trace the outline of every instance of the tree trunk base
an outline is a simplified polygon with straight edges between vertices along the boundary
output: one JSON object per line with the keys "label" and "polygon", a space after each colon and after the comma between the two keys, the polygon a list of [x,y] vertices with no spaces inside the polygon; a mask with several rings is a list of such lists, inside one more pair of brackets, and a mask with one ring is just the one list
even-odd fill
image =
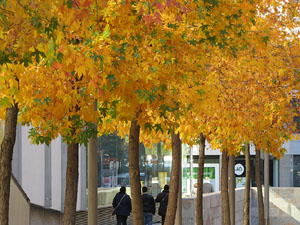
{"label": "tree trunk base", "polygon": [[1,144],[0,159],[0,216],[0,225],[8,225],[9,221],[9,206],[10,188],[10,184],[12,165],[13,148],[15,143],[16,135],[17,118],[18,112],[18,106],[16,105],[12,107],[6,109],[6,115],[5,128],[3,140]]}
{"label": "tree trunk base", "polygon": [[64,209],[63,220],[63,225],[75,225],[76,211],[77,196],[78,182],[78,163],[79,151],[78,153],[79,148],[78,143],[72,143],[68,146],[67,159],[67,163],[66,182],[65,203]]}

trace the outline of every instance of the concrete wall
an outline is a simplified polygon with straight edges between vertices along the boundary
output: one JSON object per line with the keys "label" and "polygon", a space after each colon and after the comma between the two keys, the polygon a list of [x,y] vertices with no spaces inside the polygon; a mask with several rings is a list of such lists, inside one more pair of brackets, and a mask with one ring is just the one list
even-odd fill
{"label": "concrete wall", "polygon": [[13,176],[10,183],[10,187],[9,212],[9,225],[30,225],[30,203],[28,198],[14,177]]}
{"label": "concrete wall", "polygon": [[54,210],[50,209],[46,209],[42,207],[35,205],[32,204],[30,208],[30,215],[31,221],[30,225],[61,225],[62,223],[62,219],[63,215],[61,212]]}
{"label": "concrete wall", "polygon": [[51,184],[52,190],[52,204],[51,208],[57,210],[61,211],[62,209],[62,203],[61,205],[62,197],[63,193],[62,192],[62,165],[62,158],[61,160],[62,155],[61,148],[61,139],[60,137],[56,139],[51,143],[51,157],[52,165],[51,169],[52,175],[52,180]]}
{"label": "concrete wall", "polygon": [[22,128],[21,124],[18,124],[16,134],[16,139],[13,152],[12,172],[19,184],[23,183],[22,182],[22,144]]}
{"label": "concrete wall", "polygon": [[[113,188],[98,188],[98,208],[102,208],[111,207],[113,199],[118,192],[119,192],[120,188],[121,187],[117,187]],[[130,187],[126,187],[126,192],[129,196],[131,195],[131,191]],[[88,194],[88,190],[86,190],[86,197]],[[86,203],[87,205],[87,202]]]}
{"label": "concrete wall", "polygon": [[[269,199],[270,197],[270,210],[269,212],[271,225],[300,225],[300,188],[283,187],[275,188],[270,188]],[[251,225],[257,225],[257,201],[256,188],[252,188],[251,217]]]}
{"label": "concrete wall", "polygon": [[9,219],[9,225],[62,225],[62,213],[58,211],[50,209],[47,209],[37,205],[31,204],[29,199],[16,179],[12,175],[11,182],[10,190]]}
{"label": "concrete wall", "polygon": [[[300,225],[300,188],[292,188],[288,187],[286,188],[282,187],[278,188],[279,187],[274,188],[270,187],[269,200],[270,198],[270,224],[273,225]],[[222,225],[221,214],[221,196],[219,191],[214,193],[204,194],[203,199],[203,223],[206,225]],[[196,198],[184,198],[182,204],[183,225],[196,225]],[[235,200],[235,217],[236,225],[243,225],[243,211],[244,189],[240,188],[236,189]],[[250,215],[251,213],[250,222],[251,225],[258,225],[258,219],[257,196],[257,192],[256,188],[251,188],[250,197],[251,204]]]}
{"label": "concrete wall", "polygon": [[86,191],[87,185],[86,187],[87,179],[87,173],[86,175],[87,169],[87,160],[86,149],[84,146],[80,146],[79,151],[79,172],[78,183],[77,210],[85,210],[87,207],[87,200]]}
{"label": "concrete wall", "polygon": [[[279,187],[274,188],[270,187],[269,199],[270,203],[270,209],[269,213],[270,217],[270,225],[300,225],[300,188],[292,188],[288,187],[286,188],[282,187],[278,188]],[[204,219],[203,223],[206,225],[222,225],[221,216],[221,197],[220,192],[214,192],[216,193],[204,194],[203,200],[203,215]],[[196,198],[188,198],[183,200],[182,211],[184,225],[196,225]],[[243,208],[244,190],[245,189],[241,188],[236,190],[236,206],[235,217],[236,225],[243,225]],[[257,192],[256,188],[251,188],[250,197],[251,204],[250,215],[251,213],[250,222],[251,225],[258,225],[258,219],[257,196]]]}
{"label": "concrete wall", "polygon": [[[49,146],[43,145],[33,145],[28,137],[28,133],[31,127],[18,125],[17,138],[13,156],[12,171],[24,191],[29,198],[31,203],[48,208],[54,209],[62,212],[64,207],[65,190],[66,182],[67,152],[67,145],[61,142],[61,136],[54,140],[52,142]],[[86,149],[81,145],[79,152],[79,177],[77,203],[77,210],[86,210]]]}
{"label": "concrete wall", "polygon": [[299,225],[300,223],[300,188],[271,188],[270,191],[270,220],[272,224],[272,225],[279,224]]}
{"label": "concrete wall", "polygon": [[279,161],[279,186],[282,187],[290,187],[292,184],[291,169],[292,171],[293,165],[293,156],[289,154],[285,154]]}
{"label": "concrete wall", "polygon": [[28,132],[31,128],[23,125],[22,130],[22,187],[23,189],[31,201],[32,202],[39,205],[44,206],[45,200],[45,156],[44,145],[33,145],[30,143],[30,139],[28,139]]}
{"label": "concrete wall", "polygon": [[[221,196],[220,192],[204,194],[203,199],[203,224],[208,225],[222,225],[221,212]],[[183,220],[182,224],[187,225],[196,225],[196,198],[185,198],[182,202],[182,220]],[[236,222],[236,225],[243,225],[243,209],[244,189],[240,188],[236,190],[235,200],[236,204],[236,214],[235,218]]]}
{"label": "concrete wall", "polygon": [[257,194],[257,189],[255,188],[251,188],[250,193],[250,199],[251,203],[250,204],[250,217],[251,225],[258,225],[258,211]]}

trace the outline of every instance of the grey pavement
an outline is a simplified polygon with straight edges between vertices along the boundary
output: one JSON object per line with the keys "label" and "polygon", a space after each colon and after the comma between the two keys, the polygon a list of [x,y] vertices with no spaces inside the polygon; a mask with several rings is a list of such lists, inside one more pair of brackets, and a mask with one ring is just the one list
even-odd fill
{"label": "grey pavement", "polygon": [[[107,207],[105,208],[99,208],[97,218],[98,216],[98,225],[111,225],[116,224],[116,217],[114,216],[112,216],[112,207]],[[76,213],[76,225],[87,225],[87,211],[81,211]],[[153,217],[153,225],[161,225],[161,217],[156,213]],[[132,220],[132,215],[128,217],[127,224],[129,225],[133,225]]]}

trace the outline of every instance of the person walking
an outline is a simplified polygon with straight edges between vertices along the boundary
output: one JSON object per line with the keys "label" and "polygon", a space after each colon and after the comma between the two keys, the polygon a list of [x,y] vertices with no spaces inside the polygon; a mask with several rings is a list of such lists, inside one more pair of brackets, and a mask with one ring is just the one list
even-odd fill
{"label": "person walking", "polygon": [[205,179],[203,183],[203,193],[209,193],[214,192],[214,190],[213,186],[210,182],[210,181],[209,177],[205,177]]}
{"label": "person walking", "polygon": [[144,225],[152,225],[152,220],[153,216],[155,213],[155,203],[154,199],[152,195],[148,193],[148,189],[145,185],[142,189],[143,194],[142,195],[142,199],[144,215]]}
{"label": "person walking", "polygon": [[159,210],[158,213],[161,217],[162,221],[162,225],[164,224],[166,214],[167,210],[168,201],[169,191],[169,185],[165,185],[164,188],[164,190],[160,193],[158,195],[156,199],[156,202],[160,202]]}
{"label": "person walking", "polygon": [[112,205],[116,212],[117,224],[118,225],[127,225],[127,218],[130,214],[132,209],[131,200],[130,196],[126,194],[126,188],[127,187],[123,186],[120,188],[120,192],[117,193],[114,198],[113,201]]}

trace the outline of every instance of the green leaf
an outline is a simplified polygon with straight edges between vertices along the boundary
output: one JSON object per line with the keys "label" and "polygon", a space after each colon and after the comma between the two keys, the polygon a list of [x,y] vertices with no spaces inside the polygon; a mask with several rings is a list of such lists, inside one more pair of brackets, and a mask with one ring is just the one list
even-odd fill
{"label": "green leaf", "polygon": [[118,83],[116,79],[114,74],[108,74],[107,78],[105,79],[108,79],[110,84],[114,87],[112,88],[116,88],[118,85]]}
{"label": "green leaf", "polygon": [[56,43],[52,40],[49,41],[48,54],[51,55],[55,52],[55,51],[57,47]]}
{"label": "green leaf", "polygon": [[137,34],[136,37],[139,42],[141,42],[142,38],[143,37],[139,34]]}
{"label": "green leaf", "polygon": [[255,25],[256,25],[256,22],[254,18],[252,17],[249,18],[252,24]]}
{"label": "green leaf", "polygon": [[187,41],[192,45],[196,46],[197,42],[195,39],[192,39]]}
{"label": "green leaf", "polygon": [[231,50],[234,57],[237,58],[236,51],[237,53],[237,48],[238,47],[234,46],[230,48],[232,49]]}
{"label": "green leaf", "polygon": [[154,38],[156,36],[157,32],[158,31],[154,29],[151,33],[151,37]]}
{"label": "green leaf", "polygon": [[150,123],[146,123],[144,126],[145,130],[149,129],[150,132],[152,129],[152,127]]}
{"label": "green leaf", "polygon": [[167,85],[161,84],[163,85],[160,85],[159,89],[163,92],[167,90]]}
{"label": "green leaf", "polygon": [[122,54],[125,54],[125,51],[128,45],[128,43],[126,42],[122,44],[120,50],[119,48],[119,52]]}
{"label": "green leaf", "polygon": [[266,44],[264,45],[267,45],[269,40],[269,36],[264,36],[262,38],[264,43]]}
{"label": "green leaf", "polygon": [[168,28],[171,28],[175,30],[180,26],[176,24],[167,23],[169,24],[167,24]]}
{"label": "green leaf", "polygon": [[113,65],[116,69],[119,64],[118,62],[114,60],[113,63]]}
{"label": "green leaf", "polygon": [[171,64],[172,60],[171,62],[171,59],[169,59],[164,62],[164,63],[166,67],[170,64]]}
{"label": "green leaf", "polygon": [[103,34],[104,39],[107,40],[108,39],[110,35],[110,30],[108,26],[104,31]]}
{"label": "green leaf", "polygon": [[171,37],[175,34],[172,32],[168,31],[166,34],[166,36],[169,38],[173,38]]}
{"label": "green leaf", "polygon": [[163,128],[162,130],[161,124],[155,124],[154,127],[156,131],[156,132],[161,131],[163,134]]}
{"label": "green leaf", "polygon": [[37,63],[41,62],[40,61],[40,56],[44,57],[45,59],[46,56],[44,52],[42,52],[35,48],[35,51],[31,53],[31,56],[34,56]]}
{"label": "green leaf", "polygon": [[152,73],[155,73],[158,69],[155,67],[151,66],[150,69]]}
{"label": "green leaf", "polygon": [[33,56],[28,52],[26,54],[25,52],[21,60],[21,64],[22,62],[26,68],[29,64],[30,63],[32,63],[31,57]]}
{"label": "green leaf", "polygon": [[137,59],[142,57],[141,56],[141,55],[136,53],[135,52],[133,56],[135,56],[133,57]]}
{"label": "green leaf", "polygon": [[47,25],[45,26],[44,31],[50,39],[51,37],[54,38],[54,31],[57,29],[58,25],[58,19],[56,17],[52,17]]}
{"label": "green leaf", "polygon": [[0,98],[0,106],[2,107],[9,106],[10,103],[8,98],[6,97],[2,98]]}
{"label": "green leaf", "polygon": [[36,14],[31,18],[31,22],[34,27],[35,27],[39,32],[42,27],[42,21],[41,17],[37,14]]}
{"label": "green leaf", "polygon": [[60,52],[57,54],[57,58],[58,62],[62,63],[63,57],[64,56],[63,53]]}
{"label": "green leaf", "polygon": [[0,11],[0,18],[2,19],[5,29],[5,30],[9,30],[9,24],[7,19],[5,15],[3,15]]}
{"label": "green leaf", "polygon": [[7,63],[11,63],[10,56],[10,54],[8,54],[4,51],[0,51],[0,65],[7,64]]}
{"label": "green leaf", "polygon": [[197,91],[197,93],[201,96],[202,96],[206,93],[202,90],[203,89]]}
{"label": "green leaf", "polygon": [[5,9],[7,6],[7,0],[0,0],[0,5],[3,5]]}
{"label": "green leaf", "polygon": [[70,10],[72,8],[73,4],[73,0],[67,0],[67,6]]}

